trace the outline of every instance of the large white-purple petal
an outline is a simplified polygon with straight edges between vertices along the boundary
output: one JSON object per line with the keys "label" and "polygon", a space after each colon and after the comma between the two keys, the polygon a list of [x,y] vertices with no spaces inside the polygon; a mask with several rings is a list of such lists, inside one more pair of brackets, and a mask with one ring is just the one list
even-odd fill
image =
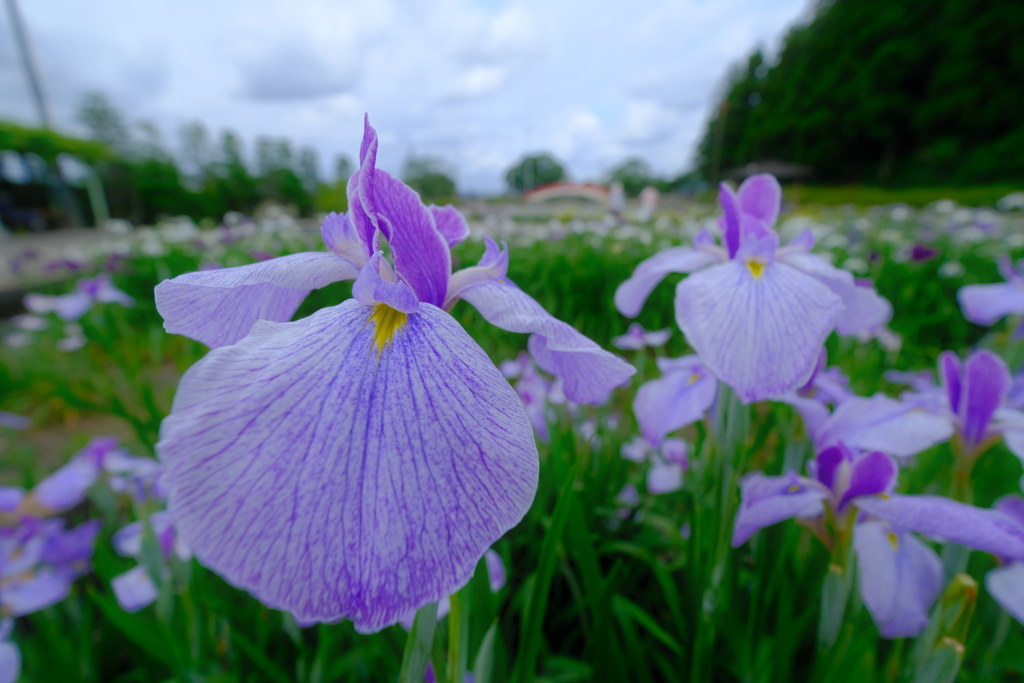
{"label": "large white-purple petal", "polygon": [[733,260],[691,275],[678,284],[675,301],[676,319],[688,341],[711,371],[735,390],[744,401],[756,401],[783,394],[804,384],[815,369],[821,348],[842,310],[841,300],[818,281],[782,263],[768,264],[757,277],[745,263]]}
{"label": "large white-purple petal", "polygon": [[814,431],[813,437],[818,451],[840,442],[854,449],[877,450],[898,457],[908,457],[949,439],[954,430],[948,419],[922,411],[912,404],[908,404],[879,393],[868,398],[853,396],[841,403],[827,420]]}
{"label": "large white-purple petal", "polygon": [[164,326],[168,333],[182,334],[214,348],[233,344],[247,335],[256,320],[287,322],[311,290],[337,281],[354,279],[360,270],[348,260],[328,252],[304,252],[239,267],[189,273],[161,283],[155,289],[157,309],[164,319]]}
{"label": "large white-purple petal", "polygon": [[670,273],[688,273],[700,270],[719,261],[714,253],[680,246],[666,249],[643,261],[637,266],[632,275],[617,287],[614,297],[616,307],[621,314],[631,318],[638,315],[646,300],[657,285]]}
{"label": "large white-purple petal", "polygon": [[538,303],[515,285],[507,281],[488,281],[467,288],[459,295],[477,309],[488,322],[508,331],[531,334],[528,345],[531,354],[542,369],[563,379],[565,396],[577,403],[599,402],[606,399],[612,389],[633,375],[637,370],[620,358],[606,351],[571,326],[553,317]]}
{"label": "large white-purple petal", "polygon": [[486,355],[448,314],[425,303],[398,328],[378,358],[371,308],[352,300],[289,324],[259,322],[241,343],[212,351],[183,376],[170,416],[164,421],[157,449],[168,470],[165,477],[176,528],[202,562],[272,607],[287,610],[306,622],[351,618],[362,633],[379,630],[421,606],[451,594],[465,584],[488,547],[521,519],[533,500],[538,476],[538,458],[531,426],[514,391]]}
{"label": "large white-purple petal", "polygon": [[942,562],[933,550],[910,533],[898,531],[881,522],[870,521],[857,524],[854,529],[854,549],[857,555],[862,597],[882,636],[886,638],[912,637],[918,634],[928,623],[929,611],[942,588]]}

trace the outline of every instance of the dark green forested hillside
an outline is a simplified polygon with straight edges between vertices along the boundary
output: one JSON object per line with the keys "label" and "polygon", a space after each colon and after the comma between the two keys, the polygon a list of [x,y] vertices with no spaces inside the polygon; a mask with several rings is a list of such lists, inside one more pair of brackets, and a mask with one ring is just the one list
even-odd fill
{"label": "dark green forested hillside", "polygon": [[813,166],[816,181],[895,185],[945,183],[973,183],[1024,179],[1024,2],[1001,0],[838,0],[820,3],[813,21],[788,33],[777,64],[768,68],[759,52],[734,72],[725,99],[715,112],[700,146],[699,164],[705,175],[754,161],[773,159]]}

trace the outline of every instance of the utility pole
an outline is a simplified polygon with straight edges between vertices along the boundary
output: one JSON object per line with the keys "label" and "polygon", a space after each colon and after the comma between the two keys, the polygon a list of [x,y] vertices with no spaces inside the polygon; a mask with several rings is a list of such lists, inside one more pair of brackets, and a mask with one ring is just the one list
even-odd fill
{"label": "utility pole", "polygon": [[42,88],[40,79],[17,2],[17,0],[6,0],[7,7],[16,41],[20,50],[22,59],[28,80],[37,106],[38,114],[44,128],[51,129],[51,119]]}

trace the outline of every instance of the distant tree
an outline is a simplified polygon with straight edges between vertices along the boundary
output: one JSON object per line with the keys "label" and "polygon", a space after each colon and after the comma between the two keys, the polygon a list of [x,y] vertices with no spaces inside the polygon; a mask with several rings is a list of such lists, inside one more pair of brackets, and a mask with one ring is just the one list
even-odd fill
{"label": "distant tree", "polygon": [[203,176],[207,171],[213,160],[213,156],[209,134],[204,124],[198,120],[183,125],[179,131],[182,170],[184,174],[201,182]]}
{"label": "distant tree", "polygon": [[130,137],[127,126],[124,121],[123,117],[106,95],[100,92],[91,92],[84,95],[80,103],[77,114],[77,119],[88,129],[90,138],[107,145],[116,151],[123,152],[127,149]]}
{"label": "distant tree", "polygon": [[645,160],[638,158],[630,158],[609,172],[608,180],[621,182],[627,195],[633,197],[638,196],[643,188],[656,182],[649,165]]}
{"label": "distant tree", "polygon": [[730,75],[728,90],[708,126],[699,150],[699,167],[709,176],[716,164],[724,169],[754,161],[775,159],[813,166],[820,181],[901,184],[1024,180],[1024,119],[1020,115],[1020,83],[1024,82],[1024,3],[1001,0],[820,0],[812,23],[790,30],[776,65],[763,69],[759,53]]}
{"label": "distant tree", "polygon": [[537,187],[562,180],[566,177],[563,166],[548,153],[540,153],[525,157],[517,164],[508,170],[506,174],[506,182],[511,192],[524,192]]}
{"label": "distant tree", "polygon": [[425,201],[433,201],[437,202],[450,201],[456,195],[456,186],[453,177],[454,173],[448,163],[436,157],[421,157],[411,156],[406,159],[402,173],[402,178],[410,187],[418,192]]}
{"label": "distant tree", "polygon": [[299,150],[297,161],[297,174],[307,192],[311,193],[315,193],[320,184],[319,167],[319,162],[317,153],[315,149],[311,147],[304,147]]}
{"label": "distant tree", "polygon": [[336,181],[343,183],[346,183],[353,173],[354,165],[350,157],[344,154],[336,155],[335,162],[335,167]]}

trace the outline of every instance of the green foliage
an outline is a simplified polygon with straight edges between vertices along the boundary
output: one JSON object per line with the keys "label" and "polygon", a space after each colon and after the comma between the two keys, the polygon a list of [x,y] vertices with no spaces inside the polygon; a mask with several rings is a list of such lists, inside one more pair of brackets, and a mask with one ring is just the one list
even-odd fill
{"label": "green foliage", "polygon": [[524,192],[540,186],[563,180],[566,176],[563,166],[549,154],[545,153],[527,156],[506,172],[506,183],[511,192]]}
{"label": "green foliage", "polygon": [[411,157],[406,159],[402,173],[402,179],[413,189],[419,193],[424,202],[431,202],[441,204],[450,203],[454,200],[456,193],[456,187],[453,178],[454,173],[447,163],[440,159],[432,157]]}
{"label": "green foliage", "polygon": [[627,195],[633,197],[638,196],[643,188],[654,183],[653,173],[645,160],[638,158],[630,158],[609,172],[609,180],[621,182]]}
{"label": "green foliage", "polygon": [[71,153],[87,162],[92,163],[109,159],[112,155],[108,148],[100,143],[81,140],[59,134],[47,129],[26,128],[10,122],[0,121],[0,150],[13,150],[37,154],[48,162],[53,163],[57,155],[63,152]]}
{"label": "green foliage", "polygon": [[[789,521],[763,530],[737,550],[728,546],[739,478],[753,468],[774,475],[802,467],[811,450],[801,419],[786,405],[767,403],[743,407],[726,389],[714,417],[684,429],[691,460],[682,491],[660,496],[646,494],[644,466],[622,459],[620,447],[638,431],[629,409],[639,383],[657,375],[653,352],[628,353],[639,374],[604,406],[552,407],[550,442],[539,444],[541,466],[537,497],[521,523],[494,545],[509,571],[508,586],[492,594],[483,561],[453,604],[453,614],[437,623],[431,658],[439,680],[447,680],[446,652],[455,672],[472,668],[479,683],[675,681],[909,681],[961,656],[963,681],[1017,680],[1024,672],[1024,629],[1001,612],[982,590],[968,607],[954,590],[936,606],[935,628],[922,640],[883,641],[861,603],[855,574],[846,574],[853,586],[827,587],[831,555],[806,527]],[[426,644],[397,626],[369,635],[356,634],[349,622],[300,628],[290,616],[265,607],[195,562],[168,561],[158,604],[131,615],[117,608],[109,580],[133,565],[110,550],[110,533],[135,517],[129,510],[103,504],[95,497],[71,513],[74,522],[101,516],[106,520],[91,574],[78,582],[72,596],[52,608],[18,619],[13,638],[24,654],[23,683],[50,681],[369,682],[398,680],[402,651]],[[179,376],[207,351],[201,344],[164,332],[151,293],[159,281],[194,269],[210,255],[186,244],[156,259],[135,255],[113,277],[116,284],[138,300],[135,308],[96,307],[81,322],[91,343],[73,355],[52,348],[59,330],[45,330],[31,348],[0,348],[0,408],[31,413],[35,423],[54,427],[74,416],[114,415],[134,434],[128,445],[135,454],[151,452]],[[896,359],[876,343],[833,337],[828,341],[829,361],[850,374],[855,391],[898,390],[880,380],[884,368],[932,368],[941,349],[961,351],[999,337],[964,321],[954,300],[961,284],[997,281],[990,243],[969,244],[943,233],[932,242],[943,257],[919,263],[901,257],[919,225],[876,212],[837,212],[814,217],[837,225],[820,244],[840,263],[857,255],[897,312],[891,325],[905,340]],[[611,295],[639,261],[655,253],[654,240],[601,238],[572,232],[564,240],[511,246],[509,277],[554,314],[605,346],[630,323],[615,311]],[[980,459],[973,474],[974,498],[981,506],[1018,487],[1021,463],[998,444]],[[463,301],[451,313],[497,362],[524,349],[527,337],[496,329]],[[953,460],[948,444],[922,454],[901,471],[899,492],[927,492],[949,477]],[[649,330],[673,326],[674,277],[656,287],[638,320]],[[38,461],[27,442],[3,451],[4,479],[23,469],[19,482],[30,483],[53,469]],[[340,282],[312,292],[294,317],[301,318],[350,296],[351,282]],[[817,644],[822,590],[838,593],[832,604],[834,633],[828,649]],[[477,262],[484,246],[469,240],[454,249],[455,266]],[[249,263],[248,247],[232,243],[219,253],[225,266]],[[975,552],[966,571],[979,585],[994,559]],[[625,482],[643,493],[636,508],[616,500]],[[689,352],[678,329],[662,351],[670,357]],[[278,252],[314,249],[315,231],[307,242],[280,240]],[[962,278],[942,277],[940,264],[954,259],[965,267]],[[69,283],[54,283],[47,293],[67,291]],[[853,229],[870,215],[871,231]],[[964,647],[948,652],[947,635]]]}
{"label": "green foliage", "polygon": [[1018,38],[1024,30],[1024,5],[996,0],[917,0],[893,3],[882,0],[837,0],[819,3],[813,22],[790,30],[776,65],[767,68],[758,52],[730,76],[730,86],[700,145],[700,167],[705,174],[755,161],[774,159],[813,166],[818,181],[900,185],[946,183],[950,184],[1024,180],[1024,125],[1015,112],[1019,98],[1013,84],[1024,80],[1024,47]]}

